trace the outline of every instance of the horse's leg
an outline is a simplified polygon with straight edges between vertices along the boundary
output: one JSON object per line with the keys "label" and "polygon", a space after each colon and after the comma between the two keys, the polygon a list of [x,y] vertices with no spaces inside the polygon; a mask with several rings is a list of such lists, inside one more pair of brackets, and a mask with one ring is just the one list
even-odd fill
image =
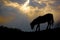
{"label": "horse's leg", "polygon": [[38,23],[38,31],[40,31],[40,25]]}
{"label": "horse's leg", "polygon": [[49,25],[49,29],[51,29],[51,22]]}
{"label": "horse's leg", "polygon": [[49,25],[49,29],[51,29],[51,24],[52,24],[50,20]]}
{"label": "horse's leg", "polygon": [[37,31],[37,26],[36,28],[36,33]]}
{"label": "horse's leg", "polygon": [[46,31],[49,27],[49,21],[46,29]]}
{"label": "horse's leg", "polygon": [[37,24],[36,31],[40,31],[40,26],[41,25]]}
{"label": "horse's leg", "polygon": [[51,26],[53,26],[53,24],[51,20],[49,28],[51,29]]}
{"label": "horse's leg", "polygon": [[54,22],[54,20],[52,20],[51,23],[52,28],[53,28]]}
{"label": "horse's leg", "polygon": [[37,33],[38,27],[38,26],[37,24],[36,31]]}
{"label": "horse's leg", "polygon": [[54,18],[52,16],[51,24],[52,22],[52,27],[54,23]]}

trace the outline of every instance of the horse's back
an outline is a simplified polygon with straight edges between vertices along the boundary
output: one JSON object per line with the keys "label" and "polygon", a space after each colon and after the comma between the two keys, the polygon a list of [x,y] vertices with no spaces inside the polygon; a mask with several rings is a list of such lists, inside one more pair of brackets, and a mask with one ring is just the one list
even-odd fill
{"label": "horse's back", "polygon": [[47,14],[43,16],[53,17],[53,14]]}
{"label": "horse's back", "polygon": [[53,15],[51,14],[45,14],[47,15],[37,17],[37,18],[32,21],[32,23],[37,24],[38,23],[42,23],[47,22],[53,20]]}
{"label": "horse's back", "polygon": [[43,16],[46,17],[48,19],[52,19],[53,18],[53,14],[47,14]]}

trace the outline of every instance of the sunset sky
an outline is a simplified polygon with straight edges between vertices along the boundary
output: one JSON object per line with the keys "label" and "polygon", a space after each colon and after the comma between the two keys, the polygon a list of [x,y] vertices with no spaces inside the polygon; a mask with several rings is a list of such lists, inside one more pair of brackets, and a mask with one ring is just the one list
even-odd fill
{"label": "sunset sky", "polygon": [[[31,31],[30,24],[30,22],[34,19],[39,16],[42,16],[48,13],[52,13],[54,16],[54,21],[56,22],[60,21],[60,0],[0,0],[0,25],[4,25],[9,27],[21,29],[25,31]],[[44,28],[45,27],[41,28],[44,29]],[[45,25],[45,24],[44,23],[44,25]]]}

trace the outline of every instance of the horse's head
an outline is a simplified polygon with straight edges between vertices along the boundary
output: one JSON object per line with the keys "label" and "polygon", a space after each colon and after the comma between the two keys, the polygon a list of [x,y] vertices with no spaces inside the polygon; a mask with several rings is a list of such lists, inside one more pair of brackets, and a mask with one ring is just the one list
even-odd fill
{"label": "horse's head", "polygon": [[32,30],[34,28],[34,24],[32,23],[30,25]]}

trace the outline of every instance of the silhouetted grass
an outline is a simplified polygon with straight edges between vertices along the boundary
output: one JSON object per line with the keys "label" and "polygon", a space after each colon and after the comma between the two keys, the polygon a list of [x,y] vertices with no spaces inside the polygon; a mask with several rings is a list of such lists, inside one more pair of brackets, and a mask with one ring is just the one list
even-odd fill
{"label": "silhouetted grass", "polygon": [[[19,29],[12,28],[8,28],[4,26],[0,26],[0,32],[25,32]],[[60,26],[59,22],[56,26],[56,28],[52,29],[48,29],[41,31],[37,31],[40,32],[60,32]],[[35,32],[36,32],[36,31],[35,30]]]}
{"label": "silhouetted grass", "polygon": [[40,31],[43,32],[60,32],[60,28],[53,28],[55,29],[51,29]]}

